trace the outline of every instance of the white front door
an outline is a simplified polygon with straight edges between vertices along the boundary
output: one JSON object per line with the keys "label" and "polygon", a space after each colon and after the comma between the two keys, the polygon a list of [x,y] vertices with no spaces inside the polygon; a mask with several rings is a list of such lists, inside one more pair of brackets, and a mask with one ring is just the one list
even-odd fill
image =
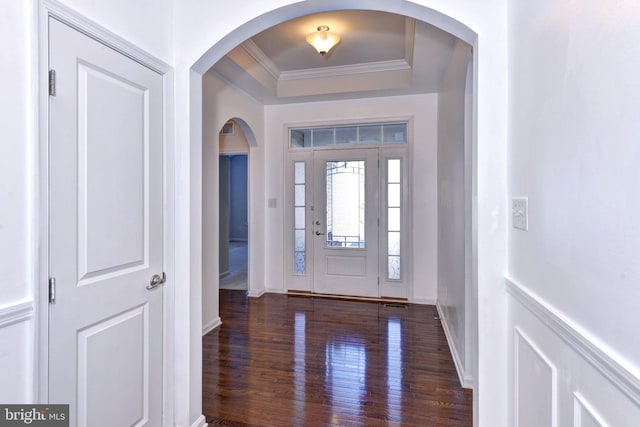
{"label": "white front door", "polygon": [[[55,20],[50,18],[49,43],[50,68],[56,70],[56,94],[50,97],[50,218],[50,276],[55,279],[55,303],[49,305],[49,403],[70,404],[71,426],[160,426],[162,410],[162,353],[163,201],[162,76],[131,59]],[[157,286],[147,289],[155,273]]]}
{"label": "white front door", "polygon": [[314,292],[328,294],[373,297],[379,297],[378,280],[378,242],[379,238],[378,225],[379,200],[378,155],[378,149],[355,149],[314,151],[314,205],[311,231],[314,251],[313,282]]}

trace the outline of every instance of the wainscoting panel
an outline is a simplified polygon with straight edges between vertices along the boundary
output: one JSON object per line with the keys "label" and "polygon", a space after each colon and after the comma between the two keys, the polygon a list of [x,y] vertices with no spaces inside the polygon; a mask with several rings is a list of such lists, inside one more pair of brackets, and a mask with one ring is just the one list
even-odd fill
{"label": "wainscoting panel", "polygon": [[596,413],[591,404],[588,403],[580,393],[574,393],[574,427],[608,427],[608,426],[597,413]]}
{"label": "wainscoting panel", "polygon": [[557,411],[556,407],[557,399],[557,381],[556,368],[530,339],[516,326],[514,341],[514,381],[515,421],[516,427],[535,427],[544,426],[557,427]]}
{"label": "wainscoting panel", "polygon": [[0,309],[0,402],[10,404],[21,404],[32,403],[34,399],[34,354],[33,331],[33,301],[22,301]]}
{"label": "wainscoting panel", "polygon": [[509,322],[510,338],[509,371],[512,387],[509,405],[509,416],[514,426],[633,427],[640,426],[640,378],[635,367],[627,365],[625,361],[618,358],[615,353],[546,301],[534,294],[527,287],[507,277],[505,281],[509,296]]}

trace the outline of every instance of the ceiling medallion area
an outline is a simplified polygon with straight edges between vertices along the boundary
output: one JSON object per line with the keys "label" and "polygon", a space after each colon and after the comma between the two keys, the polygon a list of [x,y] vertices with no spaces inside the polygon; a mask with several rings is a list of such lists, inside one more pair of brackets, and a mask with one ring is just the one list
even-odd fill
{"label": "ceiling medallion area", "polygon": [[341,37],[338,34],[331,32],[329,27],[325,25],[320,25],[315,32],[311,33],[306,36],[306,41],[317,50],[320,55],[324,56],[336,45],[341,41]]}

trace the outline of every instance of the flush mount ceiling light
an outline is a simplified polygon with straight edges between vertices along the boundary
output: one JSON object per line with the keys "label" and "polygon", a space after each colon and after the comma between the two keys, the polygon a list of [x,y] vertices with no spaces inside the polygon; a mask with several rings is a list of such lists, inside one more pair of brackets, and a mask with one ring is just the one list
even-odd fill
{"label": "flush mount ceiling light", "polygon": [[323,56],[331,50],[336,44],[340,42],[341,38],[338,34],[330,32],[329,27],[325,25],[317,26],[317,31],[310,34],[306,36],[306,41],[311,45]]}

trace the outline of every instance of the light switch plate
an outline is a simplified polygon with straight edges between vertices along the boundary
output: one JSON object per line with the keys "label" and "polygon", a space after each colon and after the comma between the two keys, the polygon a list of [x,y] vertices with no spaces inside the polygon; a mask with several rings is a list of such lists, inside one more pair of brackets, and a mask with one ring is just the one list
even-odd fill
{"label": "light switch plate", "polygon": [[512,227],[523,230],[528,231],[528,197],[513,197],[512,200]]}

